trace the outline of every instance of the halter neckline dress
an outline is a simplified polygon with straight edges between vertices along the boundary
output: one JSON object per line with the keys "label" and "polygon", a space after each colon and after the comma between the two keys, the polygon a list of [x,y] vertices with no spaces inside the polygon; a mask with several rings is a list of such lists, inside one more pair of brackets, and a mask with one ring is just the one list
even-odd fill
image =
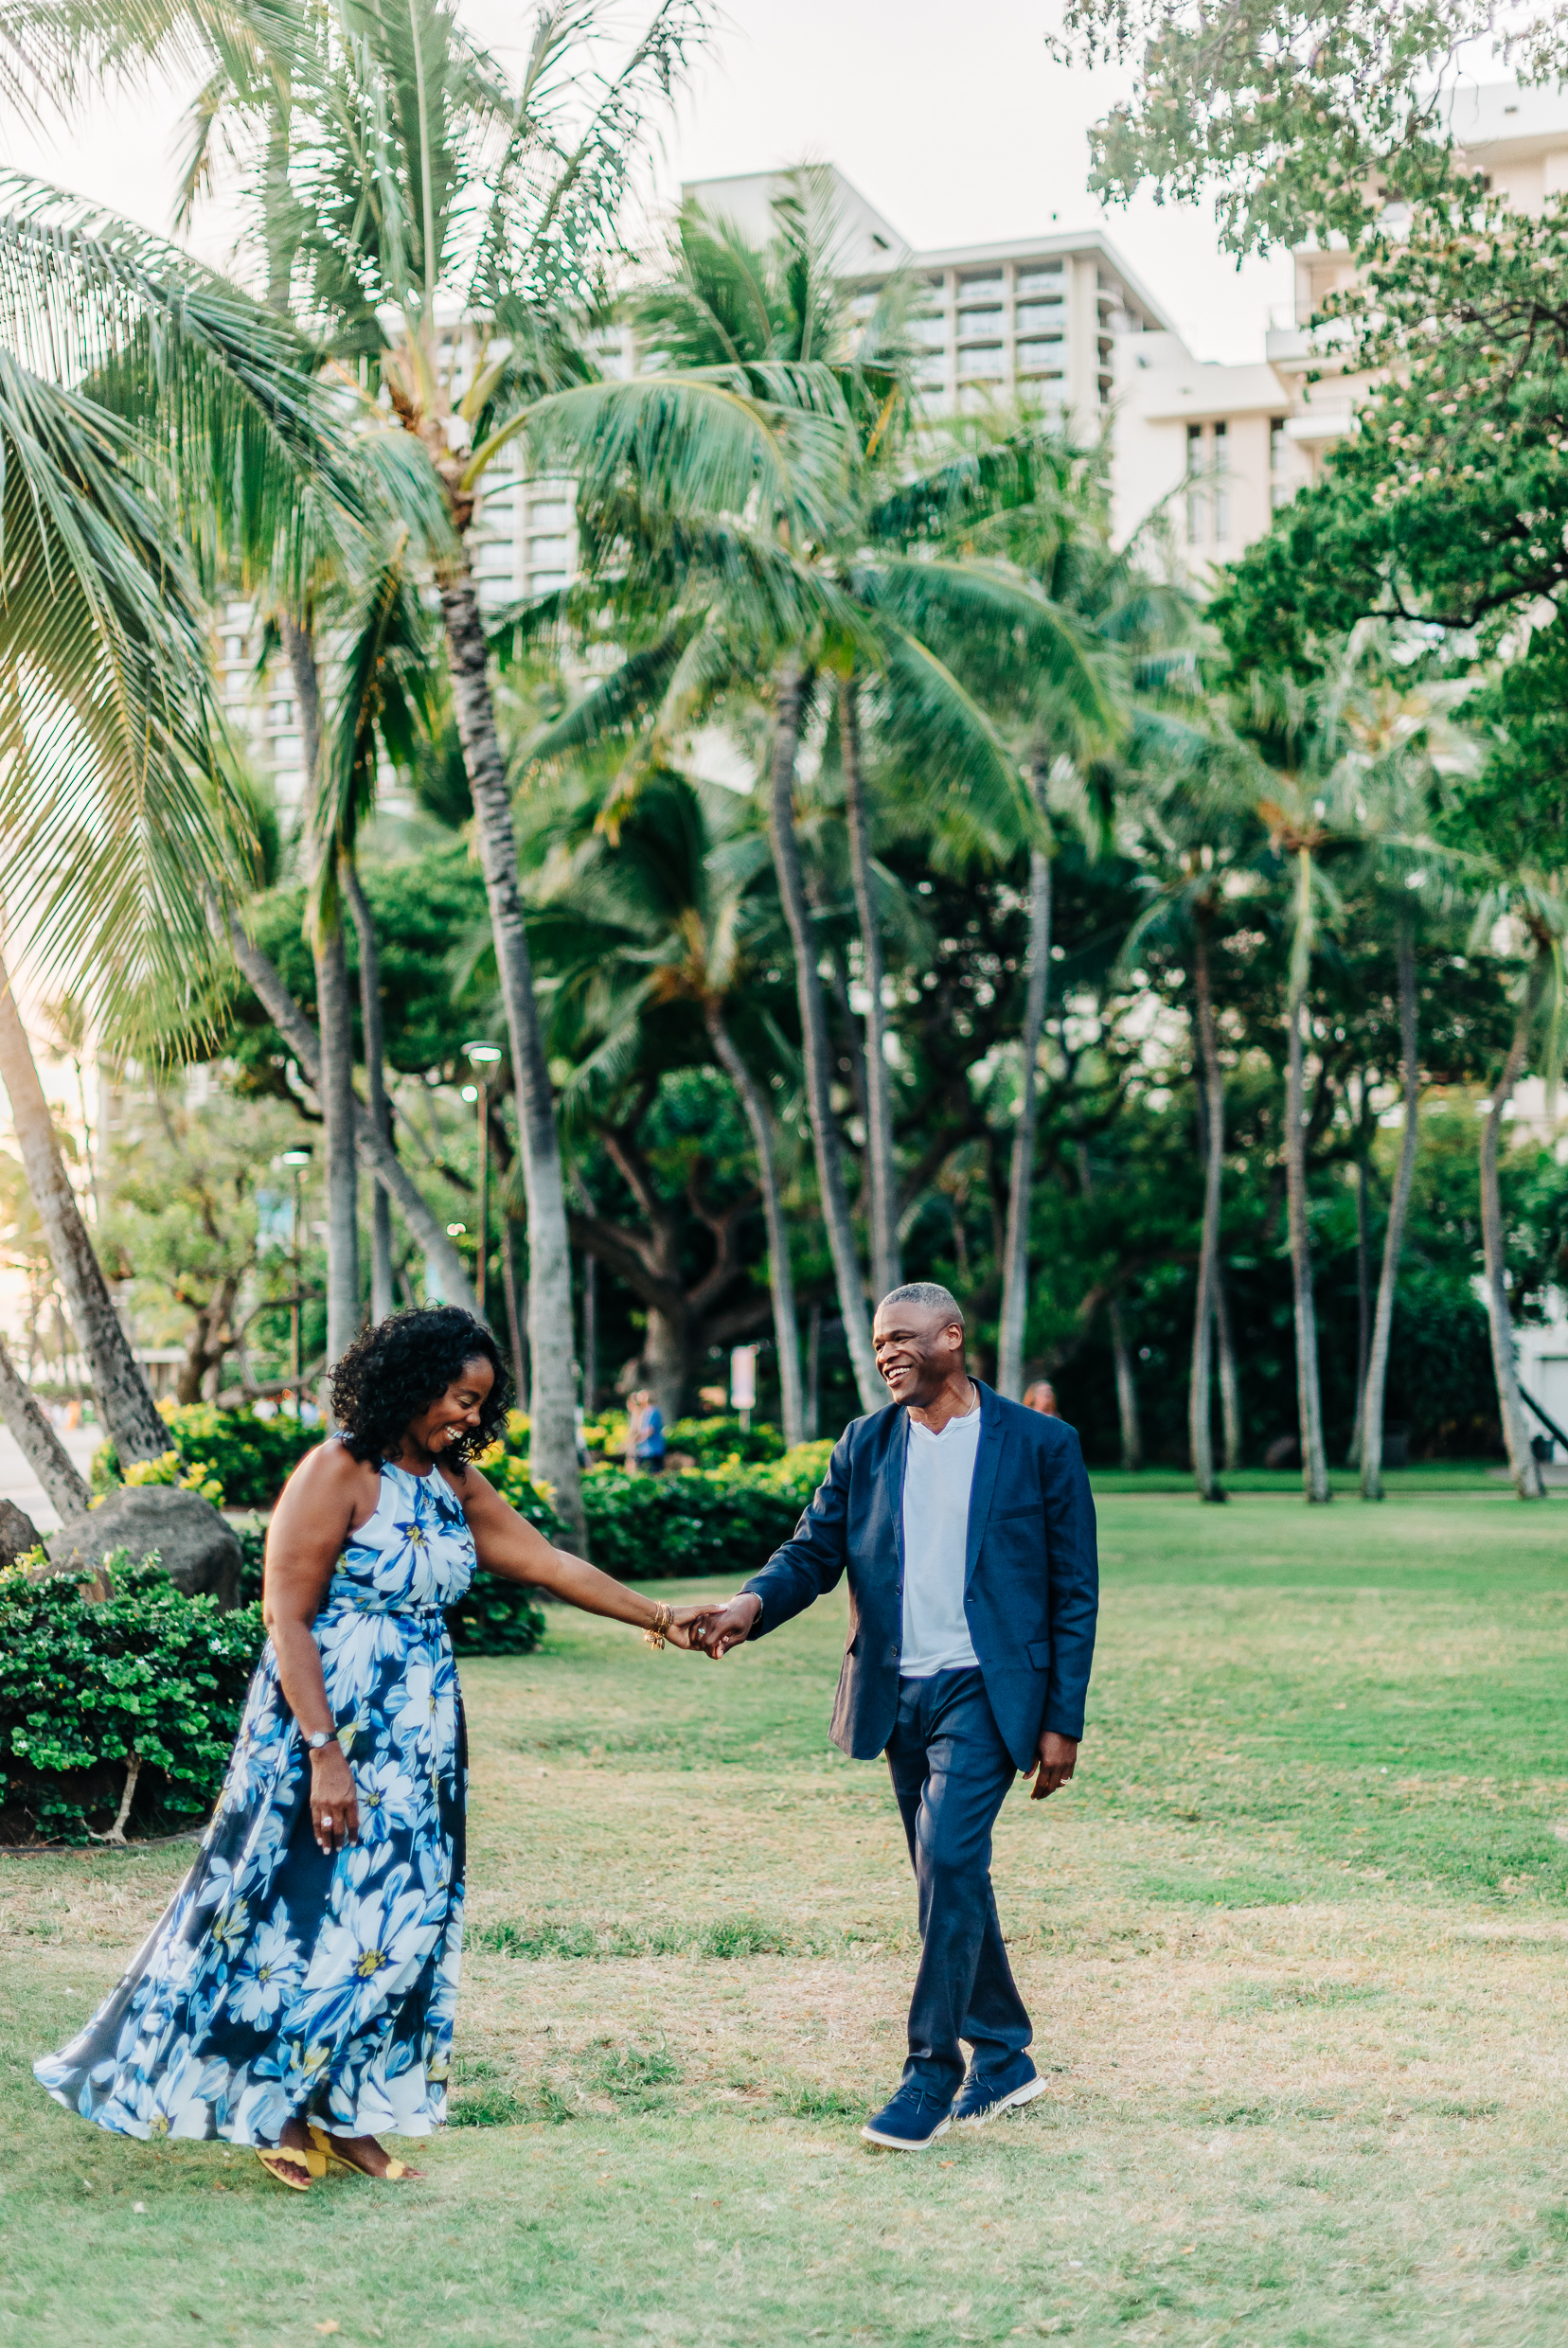
{"label": "halter neckline dress", "polygon": [[476,1565],[472,1538],[458,1503],[437,1468],[423,1475],[383,1465],[376,1511],[348,1539],[313,1624],[330,1710],[357,1784],[360,1838],[334,1855],[321,1852],[311,1826],[309,1754],[282,1691],[270,1639],[258,1664],[223,1791],[193,1866],[118,1986],[68,2047],[34,2065],[38,2080],[64,2107],[116,2133],[272,2145],[292,2115],[311,2118],[339,2133],[422,2135],[444,2122],[462,1931],[467,1739],[445,1610],[465,1594]]}

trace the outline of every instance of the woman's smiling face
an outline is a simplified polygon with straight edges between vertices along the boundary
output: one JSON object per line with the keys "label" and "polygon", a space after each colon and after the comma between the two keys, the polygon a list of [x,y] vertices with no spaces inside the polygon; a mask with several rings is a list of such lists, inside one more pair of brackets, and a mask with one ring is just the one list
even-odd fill
{"label": "woman's smiling face", "polygon": [[490,1364],[482,1355],[466,1361],[457,1378],[439,1396],[408,1422],[406,1440],[432,1455],[438,1457],[462,1436],[478,1429],[482,1413],[494,1386],[494,1373]]}

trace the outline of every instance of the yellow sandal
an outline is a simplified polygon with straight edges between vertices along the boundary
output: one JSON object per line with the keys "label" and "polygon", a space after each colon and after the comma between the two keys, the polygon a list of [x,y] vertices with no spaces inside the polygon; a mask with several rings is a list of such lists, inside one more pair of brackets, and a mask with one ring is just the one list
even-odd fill
{"label": "yellow sandal", "polygon": [[[312,2180],[326,2174],[328,2163],[320,2149],[313,2145],[310,2149],[291,2146],[255,2147],[257,2156],[262,2166],[273,2179],[292,2191],[308,2192]],[[286,2173],[290,2168],[306,2172],[304,2179]]]}
{"label": "yellow sandal", "polygon": [[360,2162],[349,2159],[339,2150],[329,2134],[313,2123],[307,2123],[316,2157],[322,2159],[325,2165],[336,2165],[353,2174],[370,2179],[374,2181],[401,2181],[412,2178],[417,2174],[400,2160],[389,2157],[386,2168],[379,2176]]}

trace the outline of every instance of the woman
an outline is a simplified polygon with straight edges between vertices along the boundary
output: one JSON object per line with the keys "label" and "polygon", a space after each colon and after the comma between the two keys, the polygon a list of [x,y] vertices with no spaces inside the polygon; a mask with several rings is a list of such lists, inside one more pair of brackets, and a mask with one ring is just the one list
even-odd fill
{"label": "woman", "polygon": [[465,1312],[448,1307],[402,1312],[367,1331],[342,1357],[331,1380],[338,1434],[307,1455],[289,1481],[268,1531],[262,1608],[268,1631],[221,1799],[194,1866],[119,1986],[68,2048],[34,2067],[55,2099],[115,2133],[250,2143],[276,2180],[302,2191],[331,2163],[390,2180],[419,2174],[385,2152],[381,2131],[418,2136],[443,2123],[461,1940],[467,1744],[444,1610],[463,1596],[476,1564],[686,1647],[694,1608],[673,1613],[544,1541],[472,1464],[505,1426],[508,1376],[491,1333]]}

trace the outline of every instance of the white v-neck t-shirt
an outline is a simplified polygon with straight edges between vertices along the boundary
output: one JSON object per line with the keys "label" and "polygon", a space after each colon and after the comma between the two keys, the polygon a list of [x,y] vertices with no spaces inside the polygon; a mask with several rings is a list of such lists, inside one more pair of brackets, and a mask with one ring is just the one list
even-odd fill
{"label": "white v-neck t-shirt", "polygon": [[978,1404],[970,1414],[951,1420],[935,1434],[910,1416],[906,1424],[907,1448],[902,1500],[904,1564],[900,1678],[926,1678],[945,1669],[978,1667],[964,1610],[968,1519],[982,1416]]}

